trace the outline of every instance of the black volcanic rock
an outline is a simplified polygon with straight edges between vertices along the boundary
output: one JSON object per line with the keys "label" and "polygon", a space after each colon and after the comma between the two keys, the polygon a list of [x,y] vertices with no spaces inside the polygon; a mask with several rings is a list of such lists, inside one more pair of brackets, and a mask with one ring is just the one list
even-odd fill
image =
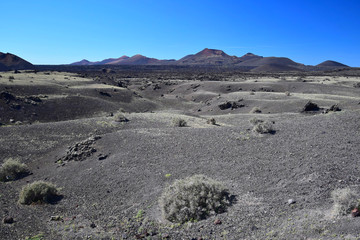
{"label": "black volcanic rock", "polygon": [[29,62],[13,54],[9,53],[4,53],[0,52],[0,69],[1,71],[12,70],[19,70],[30,69],[34,69],[34,66]]}

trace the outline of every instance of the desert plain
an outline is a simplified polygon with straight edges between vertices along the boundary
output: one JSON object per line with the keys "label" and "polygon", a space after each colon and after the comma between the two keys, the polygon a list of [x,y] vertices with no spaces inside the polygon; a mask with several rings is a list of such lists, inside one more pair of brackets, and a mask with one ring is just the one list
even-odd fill
{"label": "desert plain", "polygon": [[[0,218],[13,217],[13,224],[0,222],[0,239],[24,239],[360,239],[360,218],[349,215],[335,216],[333,210],[332,190],[348,188],[360,198],[360,70],[355,68],[313,72],[281,72],[263,73],[243,72],[230,69],[212,69],[168,67],[74,67],[44,67],[39,71],[27,70],[0,72],[0,149],[1,163],[10,158],[16,158],[27,165],[31,173],[17,180],[0,183]],[[228,188],[233,200],[224,213],[211,215],[204,220],[175,223],[163,219],[159,205],[159,198],[166,187],[176,181],[196,174],[202,174],[221,182]],[[51,204],[22,205],[18,201],[22,187],[37,180],[51,182],[59,188],[60,198]],[[274,130],[270,133],[254,132],[253,118],[269,122]],[[304,111],[304,106],[310,101],[319,107],[313,111]],[[174,126],[174,119],[186,120],[186,127]],[[79,154],[74,158],[74,146],[78,148]],[[212,118],[216,120],[215,125],[207,122]]]}

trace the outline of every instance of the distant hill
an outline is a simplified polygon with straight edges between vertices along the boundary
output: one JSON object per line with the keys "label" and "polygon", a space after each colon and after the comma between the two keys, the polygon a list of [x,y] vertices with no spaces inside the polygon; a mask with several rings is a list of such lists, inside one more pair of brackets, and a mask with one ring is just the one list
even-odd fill
{"label": "distant hill", "polygon": [[346,65],[335,61],[328,60],[326,61],[325,61],[315,66],[318,67],[350,67]]}
{"label": "distant hill", "polygon": [[285,57],[265,57],[253,54],[254,53],[248,53],[240,57],[228,55],[222,50],[206,48],[197,53],[188,55],[178,60],[160,60],[155,58],[151,58],[138,54],[131,57],[125,56],[116,59],[111,58],[96,62],[91,62],[84,60],[71,64],[74,65],[108,65],[106,64],[115,65],[168,65],[191,66],[213,66],[236,67],[253,71],[254,72],[299,71],[303,71],[326,70],[334,68],[349,67],[345,65],[334,61],[326,61],[315,66],[305,65],[294,61]]}
{"label": "distant hill", "polygon": [[205,49],[195,54],[188,55],[182,58],[177,61],[176,62],[177,65],[227,65],[234,64],[237,62],[239,62],[239,58],[235,56],[230,56],[221,50],[211,49],[205,48]]}
{"label": "distant hill", "polygon": [[264,57],[260,58],[253,58],[242,62],[236,65],[241,66],[249,66],[256,67],[269,64],[281,65],[288,66],[301,66],[304,64],[297,63],[288,58],[282,57]]}
{"label": "distant hill", "polygon": [[252,69],[251,72],[279,72],[296,71],[302,71],[301,69],[294,67],[286,65],[272,63],[268,64],[262,65]]}
{"label": "distant hill", "polygon": [[9,53],[4,53],[0,52],[0,71],[15,70],[34,69],[34,66],[29,62],[13,54]]}

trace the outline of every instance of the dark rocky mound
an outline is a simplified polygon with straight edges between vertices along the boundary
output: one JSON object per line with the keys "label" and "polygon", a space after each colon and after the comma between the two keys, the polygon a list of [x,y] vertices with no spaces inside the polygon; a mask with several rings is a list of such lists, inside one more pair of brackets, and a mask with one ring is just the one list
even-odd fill
{"label": "dark rocky mound", "polygon": [[245,107],[245,105],[244,104],[240,104],[236,102],[226,102],[224,103],[219,105],[218,107],[222,110],[230,109],[231,107],[231,110],[243,107]]}
{"label": "dark rocky mound", "polygon": [[96,140],[100,139],[102,137],[96,136],[95,137],[91,137],[81,142],[79,142],[74,145],[69,147],[67,151],[66,155],[59,159],[58,162],[69,161],[82,161],[89,157],[95,152],[97,151],[92,145],[94,144]]}
{"label": "dark rocky mound", "polygon": [[13,54],[9,53],[4,53],[0,52],[0,71],[15,70],[34,69],[34,66],[29,62]]}
{"label": "dark rocky mound", "polygon": [[291,66],[279,64],[271,63],[273,64],[267,64],[260,66],[257,67],[251,70],[253,72],[280,72],[297,71],[302,71],[301,69]]}
{"label": "dark rocky mound", "polygon": [[327,60],[329,61],[325,61],[315,66],[320,67],[350,67],[346,65],[335,61]]}
{"label": "dark rocky mound", "polygon": [[303,108],[302,112],[320,111],[318,110],[320,110],[319,106],[317,104],[310,101],[308,102],[307,102],[305,106]]}

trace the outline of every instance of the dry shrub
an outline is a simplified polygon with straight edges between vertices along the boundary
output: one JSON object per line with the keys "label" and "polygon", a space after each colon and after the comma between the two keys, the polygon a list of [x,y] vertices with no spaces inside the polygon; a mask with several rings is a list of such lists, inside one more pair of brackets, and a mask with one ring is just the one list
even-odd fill
{"label": "dry shrub", "polygon": [[211,118],[207,120],[207,124],[216,125],[216,121],[215,118]]}
{"label": "dry shrub", "polygon": [[41,181],[37,181],[23,187],[20,193],[19,198],[19,203],[28,205],[34,203],[50,203],[54,201],[58,195],[58,189],[52,184],[47,182]]}
{"label": "dry shrub", "polygon": [[255,117],[251,119],[250,118],[249,122],[254,125],[261,123],[265,122],[263,121],[265,120],[258,119]]}
{"label": "dry shrub", "polygon": [[173,120],[173,125],[176,127],[185,127],[187,126],[187,122],[183,119],[181,118],[177,118]]}
{"label": "dry shrub", "polygon": [[22,163],[17,159],[8,158],[3,164],[0,170],[0,181],[12,181],[21,178],[21,177],[26,175],[29,174],[29,171],[26,165],[27,164]]}
{"label": "dry shrub", "polygon": [[345,215],[350,214],[353,209],[359,207],[359,200],[357,194],[356,194],[349,188],[345,188],[343,189],[336,189],[331,192],[331,197],[334,203],[333,206],[332,212],[334,216],[341,216]]}
{"label": "dry shrub", "polygon": [[270,133],[271,134],[275,132],[275,130],[273,128],[273,124],[270,122],[266,121],[264,122],[260,122],[258,123],[254,126],[253,131],[254,131],[261,134],[266,134]]}
{"label": "dry shrub", "polygon": [[162,212],[164,218],[172,222],[183,223],[189,221],[197,221],[205,218],[212,214],[224,212],[230,203],[229,193],[227,189],[219,182],[202,175],[196,175],[183,179],[177,180],[171,185],[166,188],[159,200],[159,202]]}
{"label": "dry shrub", "polygon": [[255,107],[249,112],[252,113],[261,113],[262,112],[259,107]]}
{"label": "dry shrub", "polygon": [[114,117],[114,121],[117,122],[127,122],[129,121],[123,114],[119,113],[117,114],[115,114]]}

